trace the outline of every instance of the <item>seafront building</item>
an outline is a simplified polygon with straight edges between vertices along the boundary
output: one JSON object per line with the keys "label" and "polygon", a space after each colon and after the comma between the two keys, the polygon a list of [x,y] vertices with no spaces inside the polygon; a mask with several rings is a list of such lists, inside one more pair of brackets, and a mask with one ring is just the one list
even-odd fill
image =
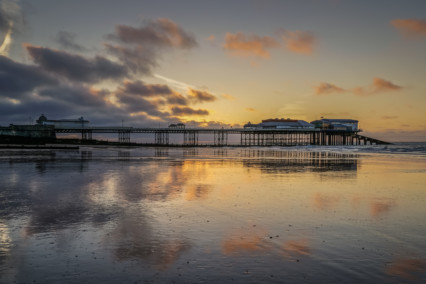
{"label": "seafront building", "polygon": [[298,129],[314,129],[315,127],[314,125],[303,120],[297,120],[286,118],[288,119],[280,118],[281,119],[276,118],[274,119],[270,119],[262,120],[262,122],[258,124],[253,124],[250,122],[244,125],[244,129]]}
{"label": "seafront building", "polygon": [[358,127],[358,120],[346,119],[331,119],[321,118],[323,119],[312,121],[311,124],[312,124],[317,128],[331,130],[351,131],[356,132],[360,131]]}
{"label": "seafront building", "polygon": [[69,127],[83,127],[87,126],[91,122],[87,120],[86,120],[82,117],[81,117],[77,119],[69,119],[49,120],[43,113],[36,121],[38,125],[52,125],[58,128]]}

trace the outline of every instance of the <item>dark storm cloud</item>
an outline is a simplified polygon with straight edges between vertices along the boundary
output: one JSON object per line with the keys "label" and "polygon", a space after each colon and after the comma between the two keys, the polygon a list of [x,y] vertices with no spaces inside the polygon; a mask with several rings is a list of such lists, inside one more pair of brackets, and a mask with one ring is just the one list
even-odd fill
{"label": "dark storm cloud", "polygon": [[167,101],[169,104],[178,105],[182,105],[186,106],[188,103],[188,99],[182,95],[178,93],[174,93],[167,97]]}
{"label": "dark storm cloud", "polygon": [[205,116],[209,114],[209,113],[207,110],[203,109],[199,109],[197,110],[190,107],[182,107],[176,106],[171,108],[173,115],[181,116],[190,115],[192,116],[193,115]]}
{"label": "dark storm cloud", "polygon": [[153,69],[158,66],[158,61],[161,55],[164,50],[173,48],[180,49],[189,49],[198,45],[194,37],[185,31],[175,23],[167,19],[158,19],[151,21],[146,21],[144,26],[139,27],[135,27],[123,25],[117,25],[115,29],[115,33],[107,36],[107,38],[116,42],[118,44],[105,43],[106,50],[111,54],[118,58],[129,68],[134,72],[138,72],[146,75],[151,74]]}
{"label": "dark storm cloud", "polygon": [[63,85],[53,88],[48,88],[40,91],[39,96],[43,97],[47,97],[57,101],[62,101],[68,104],[74,105],[81,108],[90,108],[94,107],[98,108],[107,106],[104,98],[104,94],[101,92],[95,92],[85,87],[77,85]]}
{"label": "dark storm cloud", "polygon": [[115,56],[127,67],[134,72],[138,72],[145,75],[150,74],[154,68],[158,66],[157,61],[158,56],[156,51],[146,48],[140,46],[132,47],[127,47],[118,45],[114,45],[106,43],[105,45],[106,51]]}
{"label": "dark storm cloud", "polygon": [[118,79],[127,75],[127,69],[123,66],[98,55],[92,59],[88,59],[82,56],[68,53],[63,51],[55,50],[49,48],[27,45],[26,48],[35,63],[47,71],[60,75],[70,80],[81,82],[92,83],[108,79]]}
{"label": "dark storm cloud", "polygon": [[0,97],[4,96],[14,98],[18,98],[23,97],[26,93],[31,91],[38,87],[50,85],[56,85],[57,81],[42,70],[41,71],[39,67],[18,63],[4,56],[0,56]]}
{"label": "dark storm cloud", "polygon": [[80,51],[84,51],[86,50],[83,46],[76,43],[76,34],[71,32],[64,31],[60,31],[55,35],[54,39],[62,48],[71,50]]}
{"label": "dark storm cloud", "polygon": [[144,112],[148,114],[149,115],[159,117],[165,117],[169,115],[159,110],[159,107],[163,105],[164,102],[162,100],[152,101],[147,100],[142,97],[137,97],[130,95],[124,95],[124,94],[119,97],[119,100],[120,104],[124,105],[125,110],[128,112],[133,113]]}

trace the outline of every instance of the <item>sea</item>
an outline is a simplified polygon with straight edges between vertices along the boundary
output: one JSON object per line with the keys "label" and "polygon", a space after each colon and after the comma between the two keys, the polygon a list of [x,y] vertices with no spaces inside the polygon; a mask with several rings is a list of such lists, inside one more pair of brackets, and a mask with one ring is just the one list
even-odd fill
{"label": "sea", "polygon": [[135,147],[81,146],[77,149],[0,149],[0,283],[426,283],[426,143],[397,143],[390,145],[340,146],[250,147]]}

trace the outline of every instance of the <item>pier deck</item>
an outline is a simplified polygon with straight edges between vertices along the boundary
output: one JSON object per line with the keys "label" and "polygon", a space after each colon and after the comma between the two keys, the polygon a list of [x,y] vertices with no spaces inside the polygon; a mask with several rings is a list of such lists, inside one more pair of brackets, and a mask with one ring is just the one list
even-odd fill
{"label": "pier deck", "polygon": [[118,142],[123,143],[131,143],[131,134],[154,134],[154,145],[164,146],[172,144],[169,138],[170,134],[181,134],[182,138],[181,145],[188,146],[199,146],[199,134],[207,134],[211,135],[211,139],[208,145],[215,146],[229,146],[229,135],[239,135],[238,146],[286,146],[309,145],[361,145],[390,144],[390,143],[361,135],[354,131],[311,129],[254,129],[232,128],[227,129],[219,128],[146,128],[122,127],[83,127],[79,128],[55,128],[55,133],[68,134],[80,134],[82,140],[93,140],[93,134],[118,134]]}

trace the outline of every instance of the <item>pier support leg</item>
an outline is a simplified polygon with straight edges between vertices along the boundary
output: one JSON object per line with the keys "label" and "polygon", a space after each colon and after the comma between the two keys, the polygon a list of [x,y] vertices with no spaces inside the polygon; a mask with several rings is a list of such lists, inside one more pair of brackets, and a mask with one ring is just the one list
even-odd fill
{"label": "pier support leg", "polygon": [[214,131],[214,145],[217,146],[226,146],[228,141],[228,133],[225,131],[220,130],[218,131]]}
{"label": "pier support leg", "polygon": [[156,131],[155,134],[155,144],[162,145],[169,145],[169,133],[167,132],[160,131]]}
{"label": "pier support leg", "polygon": [[198,144],[198,131],[185,131],[184,134],[184,145],[193,146],[199,145]]}
{"label": "pier support leg", "polygon": [[118,133],[118,137],[119,143],[130,143],[130,131],[119,131]]}

